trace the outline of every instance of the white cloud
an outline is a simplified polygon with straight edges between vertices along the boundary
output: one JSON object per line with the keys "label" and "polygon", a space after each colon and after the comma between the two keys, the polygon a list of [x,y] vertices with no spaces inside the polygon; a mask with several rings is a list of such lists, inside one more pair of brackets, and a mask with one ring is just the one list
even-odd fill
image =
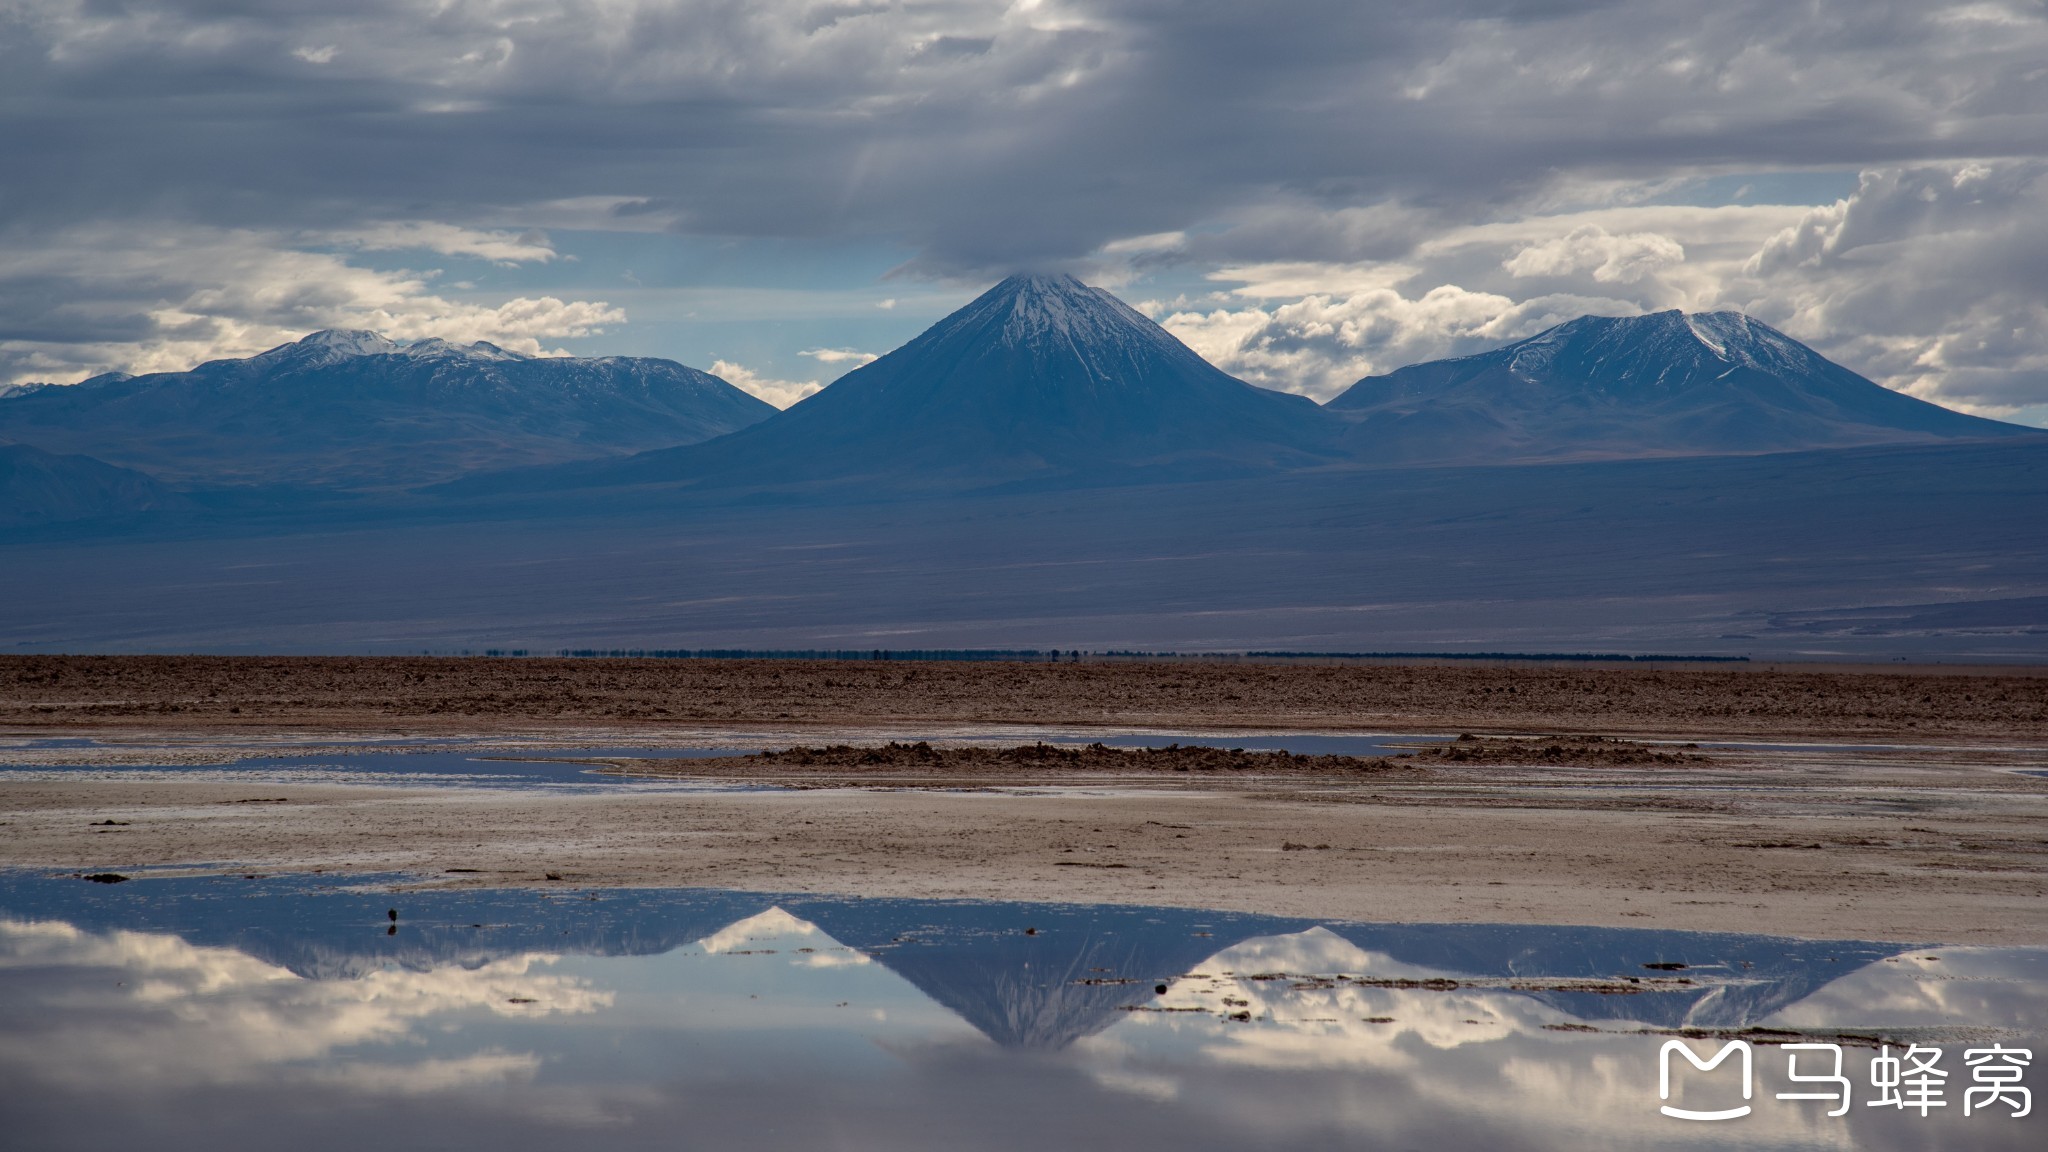
{"label": "white cloud", "polygon": [[734,362],[718,359],[707,369],[712,374],[778,408],[785,408],[819,391],[823,387],[819,381],[788,381],[765,376]]}
{"label": "white cloud", "polygon": [[1597,282],[1632,284],[1685,259],[1684,247],[1667,237],[1656,233],[1634,233],[1617,236],[1594,224],[1579,226],[1563,236],[1528,245],[1502,263],[1504,268],[1514,277],[1564,276],[1588,271]]}
{"label": "white cloud", "polygon": [[1151,254],[1174,251],[1184,247],[1187,239],[1185,232],[1178,230],[1117,239],[1103,245],[1097,250],[1103,255],[1115,257],[1126,257],[1134,255]]}
{"label": "white cloud", "polygon": [[816,359],[823,363],[833,364],[842,363],[851,363],[855,368],[872,362],[879,358],[877,354],[848,349],[837,349],[817,348],[801,351],[800,355]]}
{"label": "white cloud", "polygon": [[1528,333],[1514,300],[1445,284],[1413,300],[1385,287],[1339,296],[1312,295],[1277,307],[1170,314],[1160,323],[1210,361],[1253,383],[1325,400],[1362,376],[1443,354],[1463,342],[1498,343]]}
{"label": "white cloud", "polygon": [[402,221],[371,225],[319,238],[338,245],[373,251],[423,250],[450,256],[471,256],[502,263],[549,262],[558,255],[546,235],[534,229],[519,233],[504,231],[485,231],[436,222]]}
{"label": "white cloud", "polygon": [[1756,314],[1889,385],[1928,398],[1996,415],[2010,413],[2048,398],[2048,248],[2048,163],[2037,161],[1968,161],[1865,172],[1852,197],[1814,209],[1768,238],[1742,269],[1742,286],[1753,295]]}
{"label": "white cloud", "polygon": [[[293,247],[304,238],[254,230],[183,227],[140,231],[114,226],[72,228],[50,235],[0,237],[0,307],[16,314],[15,337],[0,338],[0,383],[40,380],[67,382],[110,369],[136,373],[185,370],[207,359],[249,355],[322,328],[368,328],[402,341],[437,336],[461,343],[482,339],[528,354],[547,354],[546,341],[595,335],[626,320],[625,312],[604,302],[540,296],[486,303],[449,297],[435,288],[435,272],[381,271],[355,266],[339,255]],[[389,236],[412,235],[453,248],[483,236],[424,226]]]}

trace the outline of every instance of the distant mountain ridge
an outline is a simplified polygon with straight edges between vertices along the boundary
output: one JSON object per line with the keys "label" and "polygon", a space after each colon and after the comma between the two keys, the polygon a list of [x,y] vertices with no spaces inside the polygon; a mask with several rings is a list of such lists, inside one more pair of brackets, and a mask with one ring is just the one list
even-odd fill
{"label": "distant mountain ridge", "polygon": [[184,373],[107,374],[74,386],[24,385],[0,396],[0,438],[143,473],[175,487],[322,488],[402,501],[536,496],[624,486],[842,499],[875,493],[1165,482],[1373,466],[1510,463],[1758,453],[2042,435],[2041,431],[1957,413],[1877,385],[1764,324],[1733,312],[1580,318],[1490,352],[1415,365],[1361,381],[1324,406],[1234,379],[1109,292],[1064,275],[1012,275],[903,345],[782,412],[715,377],[667,360],[623,357],[547,358],[430,338],[403,345],[367,330],[325,330],[246,359],[210,361]]}
{"label": "distant mountain ridge", "polygon": [[361,489],[420,485],[477,471],[630,453],[717,437],[773,415],[773,407],[718,378],[669,360],[626,357],[533,357],[481,342],[463,346],[434,338],[403,345],[369,331],[329,329],[245,359],[217,360],[184,372],[132,376],[112,372],[72,386],[41,386],[0,398],[0,436],[58,453],[82,453],[174,483],[326,486]]}
{"label": "distant mountain ridge", "polygon": [[183,497],[147,475],[82,455],[49,453],[28,445],[0,443],[0,526],[21,526],[115,517],[182,507]]}
{"label": "distant mountain ridge", "polygon": [[708,488],[967,489],[1050,478],[1079,482],[1111,475],[1196,478],[1352,464],[1419,465],[1757,453],[2040,434],[2035,430],[1958,413],[1879,386],[1756,320],[1734,313],[1581,318],[1488,353],[1421,364],[1362,380],[1320,409],[1298,396],[1253,387],[1218,370],[1163,329],[1109,293],[1068,276],[1022,275],[1008,278],[901,347],[768,420],[718,441],[610,459],[469,478],[447,486],[449,495],[480,495],[661,484]]}
{"label": "distant mountain ridge", "polygon": [[1325,406],[1353,423],[1348,441],[1364,458],[1406,462],[1743,453],[2025,435],[2035,430],[1959,413],[1877,385],[1759,321],[1731,311],[1688,315],[1675,310],[1637,317],[1582,317],[1490,352],[1404,367],[1386,375],[1364,378]]}

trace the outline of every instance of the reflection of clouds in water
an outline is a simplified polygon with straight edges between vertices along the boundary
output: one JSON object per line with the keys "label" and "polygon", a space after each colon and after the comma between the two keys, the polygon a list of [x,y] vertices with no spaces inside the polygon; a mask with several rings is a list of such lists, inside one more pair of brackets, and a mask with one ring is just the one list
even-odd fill
{"label": "reflection of clouds in water", "polygon": [[510,1018],[593,1012],[612,1003],[613,993],[591,989],[579,978],[540,972],[558,958],[537,953],[499,959],[474,968],[376,971],[354,980],[309,980],[233,949],[195,946],[173,936],[127,931],[93,935],[63,923],[0,921],[0,968],[15,982],[35,981],[38,1012],[0,1033],[0,1062],[75,1086],[103,1081],[110,1076],[143,1080],[156,1087],[240,1082],[277,1075],[301,1079],[343,1079],[360,1087],[418,1091],[531,1076],[538,1058],[497,1051],[397,1065],[356,1060],[318,1071],[278,1066],[330,1058],[349,1046],[420,1041],[419,1026],[430,1018],[479,1009]]}
{"label": "reflection of clouds in water", "polygon": [[831,968],[860,966],[872,963],[872,959],[866,955],[849,949],[842,949],[826,952],[822,951],[804,955],[795,962],[800,966],[810,968]]}
{"label": "reflection of clouds in water", "polygon": [[1975,949],[1946,947],[1913,952],[1870,966],[1831,983],[1766,1020],[1768,1026],[1818,1029],[1852,1027],[1981,1026],[2016,1029],[2037,1034],[2048,1030],[2048,949]]}
{"label": "reflection of clouds in water", "polygon": [[[427,973],[383,969],[354,980],[311,981],[229,948],[194,946],[169,936],[0,920],[0,971],[9,1027],[0,1037],[0,1076],[16,1084],[10,1103],[48,1098],[47,1113],[78,1125],[102,1109],[157,1126],[180,1114],[192,1133],[210,1133],[216,1088],[235,1088],[239,1105],[287,1121],[306,1112],[409,1118],[416,1133],[446,1134],[445,1144],[503,1149],[580,1146],[561,1126],[634,1124],[639,1132],[686,1133],[710,1147],[1005,1147],[1043,1115],[1084,1132],[1128,1132],[1135,1119],[1179,1134],[1161,1146],[1200,1148],[1303,1146],[1539,1149],[1748,1145],[1813,1149],[1936,1146],[1926,1133],[1941,1134],[1940,1146],[2032,1146],[1983,1121],[1940,1115],[1924,1125],[1863,1107],[1864,1058],[1852,1054],[1848,1075],[1859,1085],[1857,1115],[1834,1121],[1820,1108],[1770,1099],[1783,1085],[1783,1053],[1758,1047],[1758,1115],[1738,1128],[1675,1122],[1656,1114],[1658,1035],[1585,1036],[1542,1029],[1571,1017],[1529,996],[1498,988],[1379,988],[1309,979],[1250,980],[1267,973],[1423,980],[1446,973],[1396,962],[1323,929],[1246,941],[1205,959],[1150,1006],[1199,1008],[1191,1013],[1113,1012],[1113,1025],[1061,1051],[1005,1052],[981,1040],[882,962],[861,971],[823,929],[778,909],[737,922],[678,953],[564,960],[614,993],[562,974],[546,953]],[[1881,965],[1822,992],[1869,1015],[1895,995],[1984,996],[1996,1011],[2038,1012],[2048,949],[2035,969],[2014,973],[2012,957],[1943,949],[1941,963]],[[1045,960],[1044,938],[969,976],[985,984]],[[1059,987],[1149,999],[1153,986],[1074,987],[1089,967],[1056,973]],[[1935,972],[1978,978],[1979,983],[1914,981]],[[1225,996],[1251,1017],[1246,1023],[1222,1019]],[[881,952],[882,957],[941,956],[940,949]],[[1718,1081],[1686,1084],[1710,1096]],[[2037,984],[1985,983],[2018,975]],[[770,1135],[763,1116],[790,1126]]]}
{"label": "reflection of clouds in water", "polygon": [[1098,1085],[1111,1091],[1158,1101],[1172,1101],[1180,1095],[1180,1082],[1172,1076],[1111,1067],[1112,1068],[1090,1068],[1090,1077]]}
{"label": "reflection of clouds in water", "polygon": [[405,1064],[388,1064],[351,1061],[337,1067],[314,1070],[307,1078],[316,1082],[359,1092],[382,1094],[429,1095],[453,1089],[519,1080],[530,1080],[542,1062],[536,1054],[490,1051],[459,1058],[423,1060]]}
{"label": "reflection of clouds in water", "polygon": [[1096,1085],[1112,1092],[1158,1101],[1169,1101],[1179,1096],[1182,1084],[1176,1076],[1158,1070],[1137,1068],[1130,1065],[1148,1063],[1137,1049],[1124,1038],[1129,1034],[1116,1028],[1082,1038],[1070,1049],[1082,1058],[1080,1067]]}
{"label": "reflection of clouds in water", "polygon": [[[1682,1139],[1712,1148],[1733,1143],[1718,1124],[1680,1126],[1657,1113],[1657,1054],[1667,1036],[1647,1036],[1625,1053],[1525,1049],[1508,1054],[1499,1063],[1501,1109],[1548,1133],[1581,1132],[1588,1146],[1667,1146]],[[1766,1131],[1772,1146],[1788,1145],[1801,1149],[1865,1147],[1868,1134],[1824,1113],[1827,1106],[1774,1101],[1771,1094],[1782,1087],[1783,1055],[1777,1047],[1757,1046],[1754,1051],[1756,1077],[1755,1116],[1729,1132],[1754,1139]],[[1728,1090],[1738,1081],[1698,1077],[1681,1059],[1673,1080],[1683,1103],[1688,1086]],[[1704,1058],[1713,1056],[1721,1041],[1694,1041],[1692,1047]],[[1724,1101],[1704,1095],[1691,1106],[1720,1106]],[[1896,1129],[1899,1118],[1876,1117]]]}

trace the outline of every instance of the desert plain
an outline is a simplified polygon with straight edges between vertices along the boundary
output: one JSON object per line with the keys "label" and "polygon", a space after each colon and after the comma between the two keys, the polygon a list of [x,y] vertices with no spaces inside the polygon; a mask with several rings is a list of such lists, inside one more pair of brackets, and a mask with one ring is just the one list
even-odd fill
{"label": "desert plain", "polygon": [[[2048,944],[2048,667],[1177,661],[1028,662],[36,656],[0,658],[0,868],[86,873],[148,868],[224,873],[401,873],[416,886],[693,886],[856,895],[1177,905],[1356,920],[1576,924],[1967,944]],[[484,757],[585,751],[597,778],[657,778],[681,789],[477,789],[404,783],[248,782],[219,774],[134,769],[376,750],[393,757],[443,750]],[[1278,732],[1381,736],[1373,755],[1295,756],[1256,751]],[[1089,750],[1089,735],[1191,733],[1225,749]],[[618,749],[728,749],[699,760],[622,755]]]}

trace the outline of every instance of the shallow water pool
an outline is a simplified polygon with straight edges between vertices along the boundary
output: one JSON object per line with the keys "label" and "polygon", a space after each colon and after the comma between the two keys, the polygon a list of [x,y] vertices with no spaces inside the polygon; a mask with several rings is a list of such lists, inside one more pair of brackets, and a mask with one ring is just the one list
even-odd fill
{"label": "shallow water pool", "polygon": [[[672,1148],[1075,1149],[1752,1147],[1757,1148],[2039,1148],[2041,1112],[2015,1119],[2011,1093],[1962,1113],[1976,1069],[2010,1064],[2048,1038],[2048,949],[1985,949],[1592,928],[1352,923],[1182,909],[854,898],[708,890],[402,890],[405,877],[153,877],[118,883],[0,873],[0,1125],[11,1147],[46,1149]],[[1938,1048],[1944,1104],[1919,1110],[1873,1106],[1872,1071],[1916,1044],[1918,1060]],[[1802,1076],[1832,1070],[1837,1051],[1850,1102],[1781,1099],[1792,1055]],[[1704,1060],[1732,1040],[1748,1046],[1750,1095],[1742,1097],[1739,1051],[1708,1073],[1662,1051],[1675,1038]],[[1725,1122],[1672,1118],[1665,1107],[1750,1113]],[[1669,1098],[1659,1095],[1660,1057],[1675,1064]]]}

